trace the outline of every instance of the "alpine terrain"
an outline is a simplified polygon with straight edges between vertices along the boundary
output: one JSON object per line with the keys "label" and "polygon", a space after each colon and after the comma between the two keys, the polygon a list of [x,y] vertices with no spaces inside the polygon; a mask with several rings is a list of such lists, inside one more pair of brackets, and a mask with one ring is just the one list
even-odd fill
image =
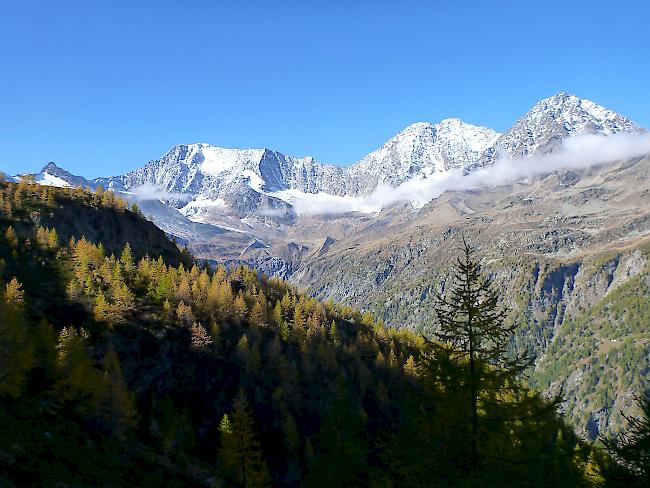
{"label": "alpine terrain", "polygon": [[90,180],[73,175],[50,162],[34,179],[44,185],[112,189],[136,204],[153,222],[202,260],[230,265],[246,264],[266,274],[288,280],[315,298],[335,300],[371,313],[391,328],[431,333],[437,326],[433,316],[439,294],[448,293],[449,270],[463,236],[475,245],[483,265],[509,304],[509,321],[521,324],[509,348],[526,353],[535,360],[527,372],[530,385],[550,395],[562,392],[562,408],[580,436],[591,439],[618,432],[625,423],[624,416],[636,411],[634,396],[650,388],[650,156],[640,154],[620,159],[601,152],[598,164],[590,164],[585,142],[646,134],[645,130],[624,116],[575,95],[561,93],[540,101],[503,133],[452,118],[434,124],[421,122],[411,125],[351,166],[326,164],[309,157],[292,157],[270,149],[226,149],[203,143],[176,145],[164,155],[127,174]]}

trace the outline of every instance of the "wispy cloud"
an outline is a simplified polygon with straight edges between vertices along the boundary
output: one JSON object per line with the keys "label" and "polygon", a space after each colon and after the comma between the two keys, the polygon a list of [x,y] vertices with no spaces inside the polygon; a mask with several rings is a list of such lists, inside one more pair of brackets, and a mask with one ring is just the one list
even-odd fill
{"label": "wispy cloud", "polygon": [[137,200],[143,201],[162,200],[167,200],[188,201],[191,199],[191,195],[174,192],[169,192],[157,186],[150,183],[147,183],[129,190],[135,196]]}
{"label": "wispy cloud", "polygon": [[291,214],[290,210],[283,208],[279,208],[265,207],[261,208],[259,214],[262,216],[273,218],[289,216]]}
{"label": "wispy cloud", "polygon": [[375,212],[399,202],[409,202],[415,205],[423,205],[447,191],[457,191],[504,184],[531,177],[545,175],[561,169],[582,169],[650,154],[650,133],[634,134],[620,133],[611,136],[593,135],[581,135],[565,139],[562,145],[552,153],[526,158],[501,157],[493,164],[466,175],[460,170],[454,170],[429,177],[412,179],[397,187],[381,184],[368,196],[360,197],[346,197],[324,194],[315,195],[298,192],[291,195],[291,202],[298,213],[302,215],[330,215],[351,212]]}

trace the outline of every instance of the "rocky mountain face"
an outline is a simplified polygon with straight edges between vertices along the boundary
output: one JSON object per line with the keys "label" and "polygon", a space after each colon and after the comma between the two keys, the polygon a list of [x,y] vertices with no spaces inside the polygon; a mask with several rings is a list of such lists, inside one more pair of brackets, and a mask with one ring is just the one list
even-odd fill
{"label": "rocky mountain face", "polygon": [[493,130],[464,123],[458,119],[447,119],[438,124],[418,123],[411,125],[354,165],[347,167],[323,164],[310,157],[296,158],[266,149],[225,149],[203,144],[180,145],[174,147],[159,160],[149,162],[142,168],[118,177],[99,179],[94,182],[119,191],[128,191],[149,185],[159,190],[164,199],[180,208],[187,207],[184,212],[190,219],[218,224],[225,214],[285,224],[294,222],[295,215],[287,191],[310,195],[322,193],[340,196],[356,196],[369,194],[381,183],[397,186],[413,178],[423,178],[455,168],[466,168],[494,143],[498,136]]}
{"label": "rocky mountain face", "polygon": [[[177,145],[161,158],[123,175],[92,180],[74,176],[50,163],[40,174],[45,183],[93,186],[99,185],[119,191],[134,192],[139,199],[161,200],[173,208],[177,208],[190,220],[248,232],[250,225],[294,225],[298,213],[294,207],[294,198],[317,199],[322,195],[355,198],[369,195],[381,184],[396,187],[415,180],[426,181],[459,169],[466,173],[494,163],[499,156],[524,157],[551,151],[565,138],[582,134],[614,134],[620,132],[638,132],[643,130],[629,119],[587,100],[561,93],[538,103],[502,135],[489,128],[471,125],[458,119],[446,119],[436,124],[414,123],[353,165],[346,167],[321,163],[310,157],[297,158],[267,149],[227,149],[204,144]],[[164,229],[168,224],[165,215],[154,214],[154,219]]]}

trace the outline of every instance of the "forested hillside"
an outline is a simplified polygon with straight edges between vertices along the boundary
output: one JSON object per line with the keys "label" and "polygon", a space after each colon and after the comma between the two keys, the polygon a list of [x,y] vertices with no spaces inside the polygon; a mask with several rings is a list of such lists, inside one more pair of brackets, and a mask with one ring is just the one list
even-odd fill
{"label": "forested hillside", "polygon": [[[351,486],[597,486],[605,482],[609,463],[605,455],[581,443],[554,412],[554,405],[509,377],[497,387],[486,384],[476,392],[478,410],[467,403],[469,365],[437,350],[433,344],[409,332],[396,332],[348,307],[312,299],[278,279],[270,279],[246,267],[210,269],[195,262],[113,193],[43,187],[27,182],[0,184],[0,486]],[[497,377],[496,363],[481,364],[486,377]]]}

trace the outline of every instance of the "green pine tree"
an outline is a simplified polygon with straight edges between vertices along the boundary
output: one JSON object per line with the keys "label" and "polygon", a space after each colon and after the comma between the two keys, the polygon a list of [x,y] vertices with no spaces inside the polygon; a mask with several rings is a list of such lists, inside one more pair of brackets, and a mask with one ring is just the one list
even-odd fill
{"label": "green pine tree", "polygon": [[487,444],[481,449],[482,411],[496,403],[506,404],[517,396],[517,377],[530,363],[525,357],[517,355],[511,358],[508,354],[509,341],[517,324],[506,324],[507,309],[499,305],[499,297],[492,285],[491,280],[483,273],[471,247],[464,238],[461,253],[453,267],[451,283],[446,294],[439,294],[435,312],[438,328],[434,333],[436,342],[428,341],[435,355],[449,357],[466,379],[460,383],[466,388],[466,400],[469,404],[470,416],[469,455],[468,464],[473,470],[479,466],[479,453],[489,451]]}

